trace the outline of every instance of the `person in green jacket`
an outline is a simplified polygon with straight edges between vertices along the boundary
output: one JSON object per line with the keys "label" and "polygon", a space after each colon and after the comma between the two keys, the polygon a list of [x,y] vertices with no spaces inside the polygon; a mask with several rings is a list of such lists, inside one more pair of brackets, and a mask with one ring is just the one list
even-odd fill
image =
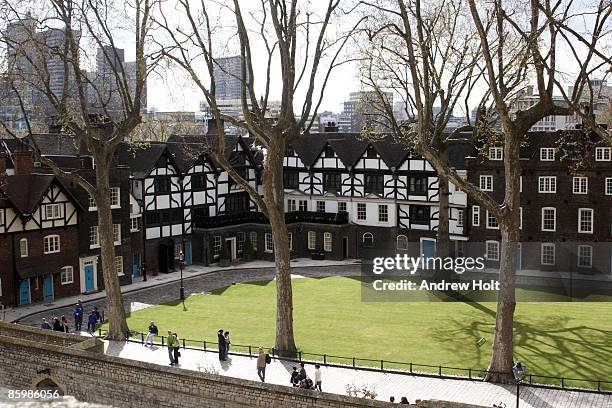
{"label": "person in green jacket", "polygon": [[178,356],[179,358],[179,350],[180,344],[177,337],[176,333],[172,333],[169,329],[168,334],[167,346],[168,348],[168,354],[170,361],[170,366],[178,365],[179,363]]}

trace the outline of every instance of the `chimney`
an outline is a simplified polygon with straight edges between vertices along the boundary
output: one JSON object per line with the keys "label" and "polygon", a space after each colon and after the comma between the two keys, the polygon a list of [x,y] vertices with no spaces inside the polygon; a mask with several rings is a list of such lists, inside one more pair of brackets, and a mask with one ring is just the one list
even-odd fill
{"label": "chimney", "polygon": [[19,151],[19,152],[13,152],[14,172],[15,175],[27,175],[32,174],[33,170],[33,157],[31,151]]}
{"label": "chimney", "polygon": [[325,124],[324,131],[326,133],[331,133],[335,132],[336,134],[339,130],[339,128],[336,123],[337,122],[329,121]]}

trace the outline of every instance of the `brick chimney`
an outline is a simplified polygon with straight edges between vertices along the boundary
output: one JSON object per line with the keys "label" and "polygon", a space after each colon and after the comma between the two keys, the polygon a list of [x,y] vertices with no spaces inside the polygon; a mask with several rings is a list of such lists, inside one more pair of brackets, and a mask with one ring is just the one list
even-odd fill
{"label": "brick chimney", "polygon": [[13,152],[14,172],[15,175],[27,175],[32,174],[33,170],[33,159],[32,152],[28,151]]}

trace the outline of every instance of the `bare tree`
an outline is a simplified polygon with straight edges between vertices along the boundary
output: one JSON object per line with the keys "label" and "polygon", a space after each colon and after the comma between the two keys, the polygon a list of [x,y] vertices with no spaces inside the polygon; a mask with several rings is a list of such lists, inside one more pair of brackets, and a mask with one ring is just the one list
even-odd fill
{"label": "bare tree", "polygon": [[[415,122],[407,125],[395,122],[395,133],[412,141],[416,151],[429,161],[438,173],[461,189],[497,219],[502,237],[502,249],[495,331],[491,357],[486,380],[504,382],[512,380],[513,352],[513,321],[515,306],[516,253],[520,238],[520,174],[519,149],[531,127],[540,120],[550,115],[576,114],[580,116],[588,129],[609,138],[609,132],[602,128],[583,108],[592,105],[593,99],[583,97],[593,79],[609,68],[611,60],[603,49],[609,39],[611,6],[605,0],[589,7],[579,2],[521,1],[496,0],[492,2],[468,0],[469,14],[465,29],[474,31],[478,35],[477,46],[482,54],[483,78],[477,86],[486,87],[485,100],[481,101],[479,112],[489,111],[496,118],[500,131],[482,114],[474,125],[476,137],[497,141],[504,147],[504,200],[498,203],[492,196],[465,180],[448,164],[432,136],[432,128],[437,124],[430,111],[433,104],[446,98],[468,93],[475,85],[468,80],[464,88],[457,88],[449,95],[447,85],[454,82],[454,76],[436,76],[442,66],[457,65],[456,72],[462,73],[471,68],[470,59],[444,58],[447,54],[438,50],[437,41],[430,38],[433,34],[429,29],[432,17],[420,0],[398,1],[383,4],[368,2],[395,20],[387,29],[402,39],[401,46],[395,50],[406,62],[406,75],[398,79],[415,109]],[[516,109],[515,103],[529,83],[536,83],[537,93],[533,105],[523,110]],[[567,76],[557,65],[563,55],[564,69],[578,67],[571,81],[573,92],[566,92]],[[563,94],[564,103],[555,102],[554,93]],[[460,9],[459,3],[451,0],[448,4]],[[569,58],[562,52],[570,48]]]}
{"label": "bare tree", "polygon": [[[37,160],[49,167],[56,176],[72,182],[85,190],[95,201],[97,208],[102,271],[108,306],[109,331],[107,337],[111,339],[123,339],[128,331],[119,282],[115,266],[113,227],[110,197],[109,174],[113,170],[115,153],[119,145],[141,121],[141,110],[146,91],[146,77],[155,64],[146,54],[154,0],[137,0],[132,3],[116,2],[109,0],[92,0],[72,1],[48,0],[16,3],[10,0],[0,2],[0,10],[6,23],[2,38],[6,51],[3,91],[13,104],[0,122],[5,132],[33,150]],[[51,126],[60,129],[65,136],[70,138],[77,149],[85,148],[95,162],[93,177],[87,177],[80,169],[65,169],[43,155],[33,136]],[[129,69],[122,59],[122,51],[117,46],[121,37],[135,44],[135,61]],[[95,65],[99,70],[86,69]]]}
{"label": "bare tree", "polygon": [[[309,132],[320,105],[322,97],[333,70],[353,59],[340,57],[360,22],[354,22],[348,30],[339,30],[337,23],[344,12],[338,0],[327,0],[318,13],[299,4],[297,0],[265,0],[248,4],[249,11],[241,10],[245,3],[235,0],[229,4],[203,0],[198,6],[188,0],[179,0],[176,8],[163,11],[158,23],[168,38],[164,54],[187,73],[204,96],[220,132],[206,151],[252,199],[269,220],[272,232],[276,267],[277,303],[275,348],[282,355],[296,355],[293,327],[293,307],[288,236],[284,214],[283,162],[287,146]],[[235,171],[224,155],[226,134],[224,123],[247,132],[264,154],[261,182],[263,195]],[[229,114],[219,103],[215,74],[225,69],[217,62],[223,51],[219,44],[231,46],[232,40],[240,57],[240,73],[233,76],[241,82],[240,102],[242,111],[237,115]],[[270,112],[271,89],[275,84],[280,85],[280,110],[272,119]],[[175,30],[175,21],[180,18],[186,23]],[[298,94],[303,95],[304,101],[298,109]],[[220,16],[211,16],[211,11],[221,9]]]}

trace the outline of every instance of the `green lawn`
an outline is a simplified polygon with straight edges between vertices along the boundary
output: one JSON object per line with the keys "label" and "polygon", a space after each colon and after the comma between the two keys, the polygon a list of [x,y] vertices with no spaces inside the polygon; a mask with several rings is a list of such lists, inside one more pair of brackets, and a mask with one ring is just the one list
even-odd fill
{"label": "green lawn", "polygon": [[[319,279],[302,278],[293,280],[294,293],[295,338],[301,351],[315,353],[437,365],[484,369],[488,362],[494,324],[495,303],[425,302],[361,302],[360,281],[351,278],[332,277]],[[516,312],[515,333],[515,356],[534,374],[612,380],[612,302],[563,303],[555,302],[536,303],[518,303]],[[194,295],[185,300],[185,309],[181,303],[154,306],[129,315],[129,325],[132,330],[146,331],[149,320],[155,320],[162,335],[169,329],[176,330],[180,338],[216,341],[217,328],[229,329],[233,344],[273,346],[274,342],[275,282],[239,284],[217,291],[210,295]],[[484,336],[486,344],[479,346],[475,343]]]}

